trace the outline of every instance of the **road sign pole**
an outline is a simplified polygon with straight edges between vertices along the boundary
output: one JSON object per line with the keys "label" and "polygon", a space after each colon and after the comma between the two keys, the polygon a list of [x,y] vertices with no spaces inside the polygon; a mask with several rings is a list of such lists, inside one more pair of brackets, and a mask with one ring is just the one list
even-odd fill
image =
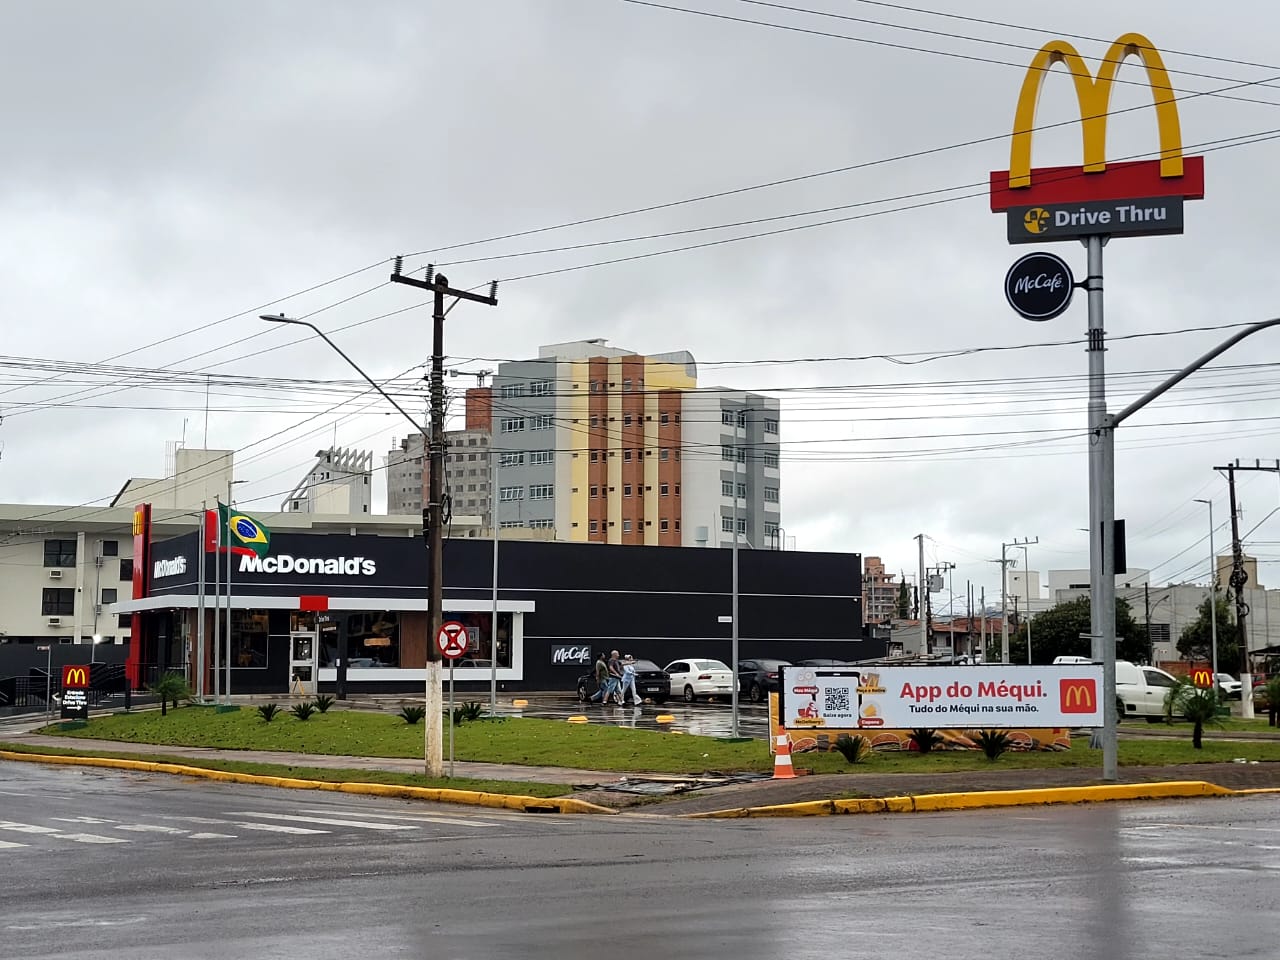
{"label": "road sign pole", "polygon": [[449,722],[449,777],[454,778],[454,678],[455,660],[451,658],[449,662],[449,700],[448,704]]}
{"label": "road sign pole", "polygon": [[46,645],[43,648],[47,655],[46,672],[46,721],[51,720],[51,655],[52,645]]}

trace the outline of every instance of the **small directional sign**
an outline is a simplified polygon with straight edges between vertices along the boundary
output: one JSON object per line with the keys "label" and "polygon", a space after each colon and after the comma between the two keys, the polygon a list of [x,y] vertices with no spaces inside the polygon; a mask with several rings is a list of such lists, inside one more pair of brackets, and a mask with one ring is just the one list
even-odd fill
{"label": "small directional sign", "polygon": [[462,657],[468,648],[469,638],[465,625],[456,621],[445,621],[440,627],[436,637],[437,646],[443,657],[452,660]]}

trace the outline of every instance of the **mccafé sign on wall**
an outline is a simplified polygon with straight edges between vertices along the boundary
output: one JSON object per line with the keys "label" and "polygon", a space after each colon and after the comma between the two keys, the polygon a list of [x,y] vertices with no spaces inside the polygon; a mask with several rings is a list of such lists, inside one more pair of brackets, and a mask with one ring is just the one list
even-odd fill
{"label": "mccaf\u00e9 sign on wall", "polygon": [[571,664],[576,665],[588,665],[592,662],[591,649],[589,645],[562,645],[552,646],[552,664],[557,665]]}

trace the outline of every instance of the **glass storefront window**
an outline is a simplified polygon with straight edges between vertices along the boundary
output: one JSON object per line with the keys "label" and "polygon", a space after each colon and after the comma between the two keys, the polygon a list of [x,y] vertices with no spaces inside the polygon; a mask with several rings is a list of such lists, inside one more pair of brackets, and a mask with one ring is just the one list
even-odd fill
{"label": "glass storefront window", "polygon": [[347,633],[348,667],[355,668],[400,667],[400,634],[399,613],[391,611],[350,614],[347,618]]}
{"label": "glass storefront window", "polygon": [[230,645],[231,649],[231,668],[238,669],[266,670],[268,665],[268,650],[269,618],[267,610],[233,610],[232,615]]}
{"label": "glass storefront window", "polygon": [[[446,610],[443,619],[456,621],[463,624],[467,629],[469,640],[468,648],[464,656],[455,661],[455,668],[491,669],[494,649],[491,612],[452,613]],[[496,644],[497,667],[508,668],[512,666],[512,634],[513,614],[499,611]]]}

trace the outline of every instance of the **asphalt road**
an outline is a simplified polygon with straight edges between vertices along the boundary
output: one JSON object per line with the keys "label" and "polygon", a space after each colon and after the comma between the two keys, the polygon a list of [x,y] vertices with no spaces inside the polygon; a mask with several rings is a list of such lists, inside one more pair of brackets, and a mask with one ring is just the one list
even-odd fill
{"label": "asphalt road", "polygon": [[1274,958],[1280,930],[1280,798],[1272,796],[1159,804],[1125,804],[944,814],[711,822],[646,816],[568,817],[184,781],[178,778],[0,762],[0,954],[17,958],[335,958],[663,958],[1003,958],[1164,960],[1172,956]]}

